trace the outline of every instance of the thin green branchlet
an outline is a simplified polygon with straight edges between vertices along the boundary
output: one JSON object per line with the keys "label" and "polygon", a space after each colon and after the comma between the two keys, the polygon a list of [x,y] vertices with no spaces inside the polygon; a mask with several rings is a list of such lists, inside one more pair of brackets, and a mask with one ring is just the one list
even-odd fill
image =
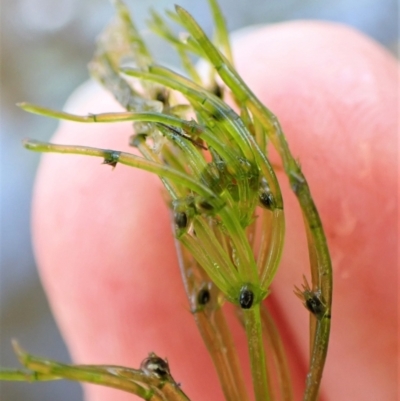
{"label": "thin green branchlet", "polygon": [[[209,1],[216,28],[213,42],[209,39],[190,14],[177,5],[175,12],[167,12],[167,20],[152,10],[149,27],[177,50],[186,77],[156,64],[134,24],[124,3],[119,0],[113,0],[118,14],[99,38],[95,55],[89,67],[92,76],[114,95],[127,112],[94,114],[79,116],[25,103],[19,104],[24,110],[41,115],[81,123],[114,123],[132,120],[134,130],[129,143],[138,149],[142,156],[114,150],[54,144],[25,139],[24,146],[32,151],[79,154],[102,158],[104,163],[113,167],[123,164],[158,174],[168,193],[172,226],[175,236],[180,270],[192,314],[212,359],[226,400],[245,401],[252,399],[244,380],[243,370],[226,318],[224,305],[227,301],[234,305],[247,337],[254,397],[256,401],[291,401],[293,395],[286,353],[278,330],[272,317],[262,303],[270,292],[270,287],[278,268],[284,244],[285,219],[282,195],[274,169],[265,153],[269,144],[275,147],[281,157],[283,166],[304,215],[310,258],[312,288],[305,279],[302,289],[295,287],[295,292],[310,313],[310,355],[309,370],[305,380],[304,401],[313,401],[317,399],[329,342],[332,295],[332,272],[330,258],[322,225],[305,177],[291,153],[278,120],[255,96],[235,71],[225,21],[216,0]],[[31,381],[66,379],[109,386],[133,393],[145,400],[189,400],[171,376],[168,363],[154,354],[149,355],[138,370],[112,366],[65,365],[27,354],[16,344],[16,353],[27,371],[0,370],[0,379]],[[192,61],[192,55],[205,59],[211,69],[206,79],[199,74]],[[177,36],[170,27],[169,22],[177,23],[188,32]],[[222,100],[228,91],[236,103],[235,110]]]}
{"label": "thin green branchlet", "polygon": [[179,385],[175,382],[171,375],[167,361],[152,353],[142,361],[140,369],[136,370],[117,366],[89,365],[68,365],[27,354],[14,340],[14,349],[20,361],[30,372],[11,370],[5,370],[1,371],[0,378],[4,380],[35,381],[42,381],[66,379],[95,384],[99,384],[123,390],[130,393],[140,396],[143,400],[160,401],[168,400],[177,401],[188,401],[189,399],[183,392]]}

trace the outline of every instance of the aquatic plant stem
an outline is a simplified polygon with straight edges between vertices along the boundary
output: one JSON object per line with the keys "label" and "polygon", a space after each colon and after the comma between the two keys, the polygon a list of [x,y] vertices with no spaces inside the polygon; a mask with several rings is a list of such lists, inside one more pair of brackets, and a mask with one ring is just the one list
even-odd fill
{"label": "aquatic plant stem", "polygon": [[[317,399],[318,395],[319,387],[322,377],[323,370],[319,368],[325,363],[327,354],[331,321],[330,316],[325,316],[321,319],[318,319],[316,323],[316,327],[314,335],[314,347],[311,348],[310,369],[306,379],[306,389],[303,396],[303,401],[313,401]],[[314,316],[310,316],[310,320],[314,318]]]}
{"label": "aquatic plant stem", "polygon": [[[28,354],[22,350],[16,342],[14,342],[14,348],[21,363],[27,368],[43,377],[49,376],[50,380],[54,380],[54,377],[57,377],[66,379],[98,384],[116,388],[135,394],[146,400],[152,399],[153,391],[149,390],[134,382],[125,378],[118,377],[110,373],[103,370],[97,371],[90,367],[67,365],[44,359]],[[155,399],[162,401],[157,396]]]}
{"label": "aquatic plant stem", "polygon": [[244,320],[249,352],[252,376],[253,386],[256,401],[271,401],[271,397],[267,379],[267,371],[262,331],[262,327],[260,309],[260,304],[256,304],[249,309],[243,309]]}
{"label": "aquatic plant stem", "polygon": [[198,292],[201,285],[210,280],[208,276],[190,253],[177,238],[175,244],[178,256],[179,264],[181,275],[194,318],[200,333],[212,359],[220,381],[221,387],[226,399],[230,401],[249,401],[249,399],[238,357],[237,350],[234,342],[221,305],[218,299],[218,293],[214,291],[207,304],[199,309],[198,300]]}
{"label": "aquatic plant stem", "polygon": [[46,381],[59,380],[63,378],[50,374],[45,374],[36,372],[32,372],[15,369],[0,369],[0,381],[21,381],[25,382]]}
{"label": "aquatic plant stem", "polygon": [[205,311],[196,312],[194,315],[199,331],[212,359],[218,375],[222,389],[226,399],[230,401],[246,401],[248,399],[238,358],[235,345],[234,343],[222,309],[219,308],[212,312],[211,316],[207,315]]}
{"label": "aquatic plant stem", "polygon": [[[221,346],[219,350],[220,358],[223,359],[224,366],[222,371],[229,373],[231,383],[235,383],[232,387],[235,392],[237,400],[244,401],[248,400],[247,391],[244,382],[236,349],[231,333],[223,311],[221,308],[216,310],[212,319],[214,327],[217,332]],[[229,365],[230,369],[226,369],[225,365]],[[209,317],[206,322],[210,322]]]}
{"label": "aquatic plant stem", "polygon": [[[267,135],[280,155],[286,175],[288,176],[291,187],[297,198],[302,210],[306,226],[309,249],[313,290],[321,294],[325,307],[325,319],[330,319],[332,299],[332,269],[330,257],[322,224],[308,185],[299,165],[291,153],[287,142],[277,118],[253,93],[234,69],[226,58],[218,50],[208,38],[202,29],[188,12],[177,5],[175,10],[189,32],[202,48],[208,59],[214,67],[224,82],[231,90],[239,104],[246,105],[253,116],[264,128]],[[311,359],[306,382],[306,388],[303,400],[308,401],[316,400],[325,363],[329,338],[330,323],[324,323],[319,333],[310,332],[310,338],[313,342],[311,354],[317,356]],[[311,394],[315,394],[314,399]]]}
{"label": "aquatic plant stem", "polygon": [[181,172],[164,165],[153,162],[129,153],[111,150],[82,146],[60,145],[27,139],[23,141],[24,146],[30,150],[41,152],[54,153],[77,154],[104,158],[106,164],[114,166],[119,163],[154,173],[162,177],[168,178],[182,185],[207,198],[211,201],[219,199],[210,189],[189,176]]}
{"label": "aquatic plant stem", "polygon": [[277,373],[280,398],[283,401],[293,401],[293,393],[291,385],[291,380],[287,357],[281,337],[273,318],[266,307],[262,304],[261,309],[261,317],[262,321],[264,338],[268,345],[267,346],[271,351],[274,361],[274,368]]}

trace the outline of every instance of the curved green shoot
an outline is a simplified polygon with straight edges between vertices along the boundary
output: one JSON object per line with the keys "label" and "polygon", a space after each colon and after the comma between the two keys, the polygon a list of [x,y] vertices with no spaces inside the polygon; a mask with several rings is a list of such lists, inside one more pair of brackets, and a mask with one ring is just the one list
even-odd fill
{"label": "curved green shoot", "polygon": [[117,31],[123,33],[124,36],[131,49],[130,53],[134,59],[137,64],[139,68],[145,69],[149,65],[153,63],[153,59],[147,47],[135,25],[130,15],[129,10],[122,0],[113,0],[117,12],[118,20],[122,23],[122,28]]}
{"label": "curved green shoot", "polygon": [[217,1],[215,0],[208,0],[213,16],[216,33],[215,31],[215,41],[216,45],[220,48],[227,59],[232,63],[233,61],[232,53],[230,44],[229,35],[226,25],[225,19]]}
{"label": "curved green shoot", "polygon": [[279,332],[271,315],[265,306],[261,304],[261,317],[263,329],[263,334],[268,347],[271,351],[273,362],[273,370],[277,373],[278,384],[276,392],[278,399],[282,401],[294,401],[291,382],[291,378],[288,363],[283,344]]}
{"label": "curved green shoot", "polygon": [[[306,181],[299,166],[291,154],[277,119],[254,95],[231,66],[232,58],[225,21],[216,0],[209,0],[216,28],[214,46],[188,12],[177,6],[170,18],[188,30],[189,34],[184,38],[176,36],[161,16],[153,11],[151,24],[154,31],[173,45],[191,79],[154,64],[153,59],[122,1],[116,0],[117,18],[99,39],[95,56],[90,66],[91,73],[109,90],[127,111],[81,116],[24,103],[19,105],[26,111],[53,118],[84,123],[132,122],[136,133],[130,140],[130,144],[138,149],[143,157],[120,151],[79,146],[59,145],[28,140],[24,142],[25,147],[33,151],[77,154],[103,158],[103,163],[114,167],[119,163],[157,174],[169,193],[182,276],[193,315],[216,368],[226,399],[233,401],[249,401],[234,344],[226,322],[222,305],[226,299],[240,308],[240,314],[247,336],[255,400],[275,400],[276,394],[283,401],[291,401],[290,379],[282,344],[272,319],[261,306],[278,268],[284,241],[285,225],[282,196],[274,169],[265,153],[269,141],[278,149],[287,176],[303,210],[308,238],[312,279],[312,289],[305,283],[296,293],[310,312],[310,332],[311,354],[304,401],[316,401],[328,347],[332,288],[332,277],[329,254],[320,220]],[[168,373],[161,381],[145,368],[138,370],[112,366],[71,366],[33,357],[17,349],[23,363],[32,371],[10,370],[0,372],[0,379],[25,380],[56,380],[60,378],[105,384],[124,389],[152,401],[188,401]],[[189,52],[201,57],[214,66],[210,83],[203,83],[190,58]],[[217,73],[231,91],[238,108],[238,114],[222,100],[222,93],[216,79]],[[133,59],[136,68],[122,68],[123,74],[139,79],[136,83],[120,74],[120,64]],[[174,91],[180,92],[190,104],[182,105]],[[265,345],[275,361],[266,363]],[[259,239],[254,238],[259,230],[261,234]],[[261,229],[256,229],[257,218]]]}
{"label": "curved green shoot", "polygon": [[193,314],[201,335],[212,359],[220,381],[226,400],[250,401],[249,399],[239,361],[236,348],[222,309],[222,305],[221,294],[216,290],[215,286],[203,269],[195,260],[191,254],[182,245],[177,239],[175,243],[177,250],[181,274]]}
{"label": "curved green shoot", "polygon": [[243,310],[244,321],[248,342],[249,351],[253,385],[254,392],[256,401],[271,401],[271,395],[268,380],[267,370],[262,332],[262,328],[260,310],[260,304],[256,304],[252,308]]}
{"label": "curved green shoot", "polygon": [[[134,394],[147,401],[164,401],[167,399],[170,401],[189,401],[188,397],[184,394],[180,387],[171,376],[167,362],[153,354],[144,360],[140,370],[130,369],[118,366],[74,365],[64,364],[36,356],[26,353],[14,340],[13,345],[19,361],[30,371],[26,372],[19,370],[0,371],[0,379],[12,381],[26,380],[33,381],[43,381],[64,379],[89,383],[97,384],[118,389]],[[163,370],[149,371],[146,367],[146,361],[151,358],[153,364],[158,363]]]}
{"label": "curved green shoot", "polygon": [[32,140],[25,140],[23,144],[27,149],[39,152],[48,153],[54,153],[73,154],[99,157],[104,159],[104,164],[108,164],[114,166],[118,163],[137,168],[154,173],[162,177],[168,178],[175,182],[188,188],[202,196],[215,205],[217,210],[223,206],[217,195],[208,188],[189,176],[171,168],[165,165],[156,163],[142,158],[133,154],[111,150],[82,146],[60,145]]}
{"label": "curved green shoot", "polygon": [[226,59],[215,47],[191,15],[181,7],[176,6],[176,11],[185,27],[202,48],[208,59],[214,66],[221,78],[232,91],[238,101],[246,105],[254,117],[264,126],[269,137],[281,156],[284,168],[291,184],[292,189],[297,197],[303,212],[307,227],[310,253],[310,261],[313,285],[315,293],[320,291],[326,306],[323,318],[317,320],[315,333],[311,332],[310,336],[313,340],[313,345],[309,373],[307,377],[304,401],[311,401],[316,399],[318,393],[327,351],[329,340],[332,293],[332,270],[329,252],[326,242],[324,230],[306,180],[298,164],[293,157],[290,151],[277,118],[259,101]]}

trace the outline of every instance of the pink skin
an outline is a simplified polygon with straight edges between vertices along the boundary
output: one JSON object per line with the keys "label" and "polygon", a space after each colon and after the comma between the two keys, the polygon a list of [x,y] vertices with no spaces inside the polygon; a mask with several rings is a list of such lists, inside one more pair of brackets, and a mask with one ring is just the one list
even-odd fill
{"label": "pink skin", "polygon": [[[281,24],[251,32],[236,43],[235,52],[239,72],[260,99],[276,113],[286,134],[293,154],[299,158],[317,204],[326,230],[334,267],[334,299],[331,342],[322,388],[322,400],[361,401],[394,400],[396,392],[396,290],[396,109],[398,69],[396,60],[371,40],[346,27],[326,23],[294,22]],[[156,176],[120,165],[114,169],[100,165],[100,159],[79,156],[44,155],[35,187],[33,229],[36,254],[43,282],[55,315],[75,362],[91,364],[115,364],[136,367],[151,350],[168,359],[174,375],[193,400],[223,400],[209,357],[198,334],[187,304],[178,271],[168,212],[163,200],[161,187]],[[287,218],[287,236],[284,255],[269,301],[285,334],[298,400],[304,381],[304,369],[308,356],[308,314],[293,293],[294,286],[302,284],[302,273],[309,275],[302,219],[283,173],[279,173],[284,193]],[[53,140],[57,143],[78,144],[125,150],[131,130],[130,124],[92,124],[62,123]],[[76,96],[70,109],[77,113],[119,110],[114,101],[105,93]],[[102,387],[86,386],[87,400],[133,400],[135,396]],[[239,352],[245,354],[246,345],[240,337]]]}

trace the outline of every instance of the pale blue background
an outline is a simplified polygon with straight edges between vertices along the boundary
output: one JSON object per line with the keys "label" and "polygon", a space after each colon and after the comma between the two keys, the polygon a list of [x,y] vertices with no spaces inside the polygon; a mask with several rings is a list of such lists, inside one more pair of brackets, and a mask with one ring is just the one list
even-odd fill
{"label": "pale blue background", "polygon": [[[35,170],[39,159],[38,155],[25,151],[21,146],[21,139],[28,136],[40,139],[48,139],[57,123],[53,120],[36,117],[20,111],[13,105],[20,100],[61,108],[69,93],[87,78],[86,65],[90,59],[94,48],[94,39],[114,13],[111,5],[105,0],[1,0],[1,205],[1,230],[0,325],[1,329],[0,364],[4,366],[18,366],[11,351],[10,338],[17,338],[27,348],[33,352],[61,360],[68,361],[68,355],[52,318],[36,272],[30,242],[29,222],[30,218],[30,199]],[[230,31],[248,25],[301,18],[339,21],[354,26],[379,41],[394,52],[398,41],[396,0],[391,0],[220,0],[227,17]],[[81,388],[76,384],[64,382],[41,384],[0,384],[1,401],[61,401],[82,400]],[[151,1],[128,0],[138,26],[144,29],[147,9],[151,6],[161,10],[177,2],[192,12],[207,31],[211,31],[211,22],[206,1],[195,0]],[[168,56],[172,53],[149,35],[153,47],[162,61],[173,62]]]}

